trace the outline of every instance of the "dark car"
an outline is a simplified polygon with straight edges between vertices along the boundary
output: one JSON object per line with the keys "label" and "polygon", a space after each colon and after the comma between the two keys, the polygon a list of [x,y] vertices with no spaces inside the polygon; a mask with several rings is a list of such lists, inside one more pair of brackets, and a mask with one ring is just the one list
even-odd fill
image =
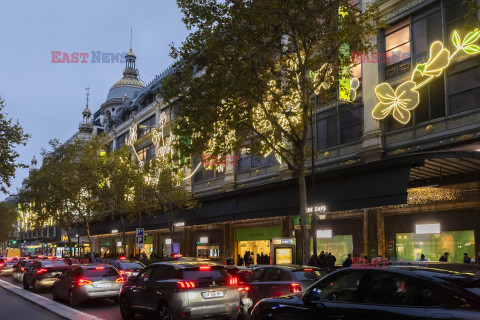
{"label": "dark car", "polygon": [[0,275],[10,275],[12,274],[15,267],[18,263],[19,262],[19,258],[15,257],[6,257],[8,258],[4,258],[0,259]]}
{"label": "dark car", "polygon": [[53,300],[64,299],[69,301],[70,305],[77,306],[83,301],[93,299],[112,299],[117,300],[119,295],[120,289],[124,279],[113,266],[105,265],[82,265],[73,267],[67,270],[65,275],[61,275],[53,285]]}
{"label": "dark car", "polygon": [[61,260],[34,260],[31,266],[25,269],[25,272],[23,278],[23,285],[24,289],[29,289],[31,286],[35,292],[41,288],[51,287],[56,280],[61,275],[67,270],[68,264]]}
{"label": "dark car", "polygon": [[404,266],[392,266],[383,268],[371,269],[347,268],[334,272],[323,278],[301,294],[262,300],[255,307],[252,313],[251,320],[275,320],[286,319],[293,320],[316,319],[342,319],[351,320],[372,319],[407,320],[422,319],[480,319],[480,286],[479,277],[471,273],[464,273],[431,268]]}
{"label": "dark car", "polygon": [[121,260],[116,260],[111,262],[111,265],[117,269],[121,276],[125,278],[126,279],[131,276],[136,276],[145,266],[144,264],[138,261],[129,260],[123,259],[119,259]]}
{"label": "dark car", "polygon": [[248,290],[248,297],[252,299],[254,303],[262,299],[294,293],[302,292],[326,274],[329,270],[312,267],[304,267],[292,265],[279,265],[277,266],[268,266],[255,268],[247,279],[246,289]]}
{"label": "dark car", "polygon": [[156,314],[159,319],[188,319],[226,317],[234,318],[238,313],[240,301],[236,278],[229,275],[223,266],[205,262],[192,262],[174,261],[151,264],[141,271],[138,276],[129,278],[122,287],[120,295],[120,309],[123,319],[133,319],[136,313],[149,313]]}

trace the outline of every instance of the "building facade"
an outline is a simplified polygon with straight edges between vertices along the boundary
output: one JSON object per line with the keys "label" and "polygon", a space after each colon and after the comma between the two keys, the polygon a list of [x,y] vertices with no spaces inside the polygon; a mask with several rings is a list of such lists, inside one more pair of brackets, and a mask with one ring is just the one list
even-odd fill
{"label": "building facade", "polygon": [[[480,227],[477,223],[480,201],[479,195],[480,147],[480,55],[461,54],[419,90],[419,104],[410,111],[411,119],[404,124],[391,115],[381,120],[374,118],[374,110],[379,103],[378,85],[395,88],[410,80],[418,64],[427,64],[431,56],[431,43],[440,42],[452,52],[452,37],[455,30],[463,37],[470,31],[467,25],[467,7],[455,0],[382,1],[379,13],[390,27],[378,33],[378,54],[360,55],[362,63],[354,69],[361,83],[355,103],[334,102],[316,107],[313,132],[315,147],[315,179],[312,179],[312,166],[308,163],[307,189],[311,208],[325,206],[326,210],[317,216],[317,225],[310,238],[317,243],[318,251],[332,252],[341,264],[349,252],[355,256],[384,257],[416,261],[422,253],[430,260],[437,261],[443,252],[449,252],[452,261],[461,262],[463,253],[475,256],[480,253]],[[172,238],[164,216],[148,216],[139,221],[130,221],[127,226],[128,235],[127,256],[141,252],[162,256],[178,253],[188,256],[208,257],[212,259],[236,258],[237,262],[249,251],[256,262],[274,252],[272,239],[289,239],[298,246],[291,259],[300,261],[297,237],[299,206],[298,186],[286,166],[278,163],[273,157],[265,158],[245,151],[237,155],[239,161],[231,163],[223,171],[205,170],[198,161],[193,163],[186,186],[198,199],[201,205],[195,212],[181,212],[175,215],[175,232]],[[132,147],[141,162],[151,160],[157,151],[152,140],[152,128],[158,127],[161,118],[171,122],[175,116],[175,106],[163,104],[156,93],[163,77],[173,71],[169,68],[146,85],[138,80],[134,54],[130,49],[123,78],[112,86],[105,101],[92,117],[87,107],[78,135],[86,136],[106,132],[110,138],[109,151],[127,145],[130,128],[137,126],[137,138]],[[94,239],[90,246],[91,250],[101,255],[119,253],[122,249],[119,220],[92,223],[91,230]],[[135,228],[142,226],[147,232],[144,249],[135,250]],[[87,242],[80,229],[79,242]],[[360,1],[359,5],[364,8],[367,1]],[[312,194],[311,187],[314,182],[316,193]]]}

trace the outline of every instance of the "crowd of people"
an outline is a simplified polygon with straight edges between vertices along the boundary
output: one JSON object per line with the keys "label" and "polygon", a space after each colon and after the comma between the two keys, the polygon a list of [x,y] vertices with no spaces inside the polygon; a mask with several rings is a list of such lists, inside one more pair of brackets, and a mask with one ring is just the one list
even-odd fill
{"label": "crowd of people", "polygon": [[[248,267],[249,266],[255,264],[254,253],[249,251],[246,251],[243,257],[239,254],[238,253],[237,260],[237,264],[238,266],[242,266],[244,265]],[[257,253],[256,258],[256,264],[261,265],[266,265],[270,264],[270,256],[262,252],[261,255]]]}
{"label": "crowd of people", "polygon": [[[328,252],[321,251],[321,252],[318,256],[312,255],[309,261],[309,265],[325,269],[333,270],[335,267],[336,257],[332,254]],[[349,256],[351,257],[350,253]]]}

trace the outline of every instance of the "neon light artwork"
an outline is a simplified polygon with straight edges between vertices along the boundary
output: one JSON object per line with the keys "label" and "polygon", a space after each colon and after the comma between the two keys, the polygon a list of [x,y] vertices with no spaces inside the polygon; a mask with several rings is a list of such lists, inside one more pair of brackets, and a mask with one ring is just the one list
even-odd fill
{"label": "neon light artwork", "polygon": [[458,53],[463,52],[468,55],[472,55],[480,53],[480,47],[474,44],[480,37],[480,29],[475,29],[467,34],[462,41],[457,31],[453,32],[452,41],[456,50],[452,53],[444,47],[443,43],[439,41],[435,41],[430,48],[428,62],[421,64],[417,64],[409,80],[400,84],[395,91],[388,83],[382,83],[375,88],[376,95],[379,101],[372,112],[372,117],[377,120],[385,119],[391,113],[394,119],[403,124],[407,124],[411,118],[411,111],[415,109],[420,103],[420,93],[417,91],[427,84],[433,79],[442,75],[444,71]]}

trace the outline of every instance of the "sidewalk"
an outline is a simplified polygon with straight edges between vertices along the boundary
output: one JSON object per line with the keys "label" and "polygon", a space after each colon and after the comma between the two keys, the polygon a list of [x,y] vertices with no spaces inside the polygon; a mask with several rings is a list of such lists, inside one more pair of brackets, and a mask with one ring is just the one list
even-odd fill
{"label": "sidewalk", "polygon": [[59,303],[16,286],[0,279],[0,287],[17,295],[28,301],[32,302],[41,307],[65,319],[70,320],[104,320],[104,319],[82,312]]}

